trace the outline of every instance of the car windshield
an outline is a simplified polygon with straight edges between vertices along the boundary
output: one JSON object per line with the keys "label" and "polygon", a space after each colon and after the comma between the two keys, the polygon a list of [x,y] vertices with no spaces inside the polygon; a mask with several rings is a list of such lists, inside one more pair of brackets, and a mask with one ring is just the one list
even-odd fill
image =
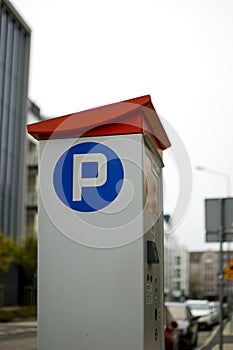
{"label": "car windshield", "polygon": [[207,304],[188,304],[191,309],[198,310],[209,310],[209,308]]}
{"label": "car windshield", "polygon": [[187,319],[186,311],[184,307],[172,305],[168,305],[168,308],[170,312],[175,319],[183,320]]}

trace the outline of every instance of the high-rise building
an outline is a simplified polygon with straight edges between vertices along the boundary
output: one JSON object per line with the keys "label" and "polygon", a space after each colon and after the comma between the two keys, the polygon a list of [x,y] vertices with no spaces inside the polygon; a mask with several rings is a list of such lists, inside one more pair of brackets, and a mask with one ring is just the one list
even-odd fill
{"label": "high-rise building", "polygon": [[26,169],[25,156],[26,135],[25,130],[27,114],[28,83],[30,43],[31,31],[27,24],[8,0],[0,0],[0,230],[5,236],[9,236],[16,240],[20,235],[24,235],[25,208],[24,201],[24,194],[26,178],[25,173]]}

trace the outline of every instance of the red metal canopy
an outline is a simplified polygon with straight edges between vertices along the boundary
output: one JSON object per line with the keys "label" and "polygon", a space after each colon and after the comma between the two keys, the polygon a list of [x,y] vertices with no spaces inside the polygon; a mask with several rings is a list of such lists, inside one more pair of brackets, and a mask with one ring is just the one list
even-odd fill
{"label": "red metal canopy", "polygon": [[27,125],[28,133],[38,140],[42,140],[66,138],[109,135],[143,133],[149,135],[158,150],[164,150],[170,146],[170,142],[163,127],[152,103],[149,95],[139,97],[111,104],[71,114]]}

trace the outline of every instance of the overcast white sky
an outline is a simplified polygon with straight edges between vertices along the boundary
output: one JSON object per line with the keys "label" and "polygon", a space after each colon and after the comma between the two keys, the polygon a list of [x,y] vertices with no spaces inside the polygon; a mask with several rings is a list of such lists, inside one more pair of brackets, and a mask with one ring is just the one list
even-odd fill
{"label": "overcast white sky", "polygon": [[[42,114],[53,116],[62,115],[147,94],[151,95],[153,103],[159,115],[169,123],[183,142],[188,153],[193,172],[193,184],[191,200],[186,215],[175,231],[179,241],[191,251],[218,248],[215,244],[205,242],[204,198],[226,196],[226,182],[224,177],[205,172],[196,171],[195,167],[199,165],[226,173],[232,180],[233,170],[232,152],[233,145],[233,0],[120,0],[116,1],[96,0],[83,1],[77,0],[39,0],[13,0],[13,4],[32,29],[31,59],[29,96],[41,109]],[[172,147],[164,158],[165,164],[165,213],[173,214],[175,209],[180,187],[176,166],[172,160]]]}

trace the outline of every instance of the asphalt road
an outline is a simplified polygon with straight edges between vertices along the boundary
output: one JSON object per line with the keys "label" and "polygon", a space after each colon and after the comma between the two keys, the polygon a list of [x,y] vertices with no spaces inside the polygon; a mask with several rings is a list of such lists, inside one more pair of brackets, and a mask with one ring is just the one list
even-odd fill
{"label": "asphalt road", "polygon": [[[37,336],[36,334],[32,335],[28,334],[28,335],[24,334],[21,335],[8,337],[4,339],[1,339],[0,344],[0,350],[37,350]],[[196,349],[200,348],[205,342],[207,338],[211,335],[211,331],[200,331],[199,333],[199,337],[198,346]]]}
{"label": "asphalt road", "polygon": [[35,335],[20,335],[18,336],[8,337],[0,341],[0,350],[36,350],[37,348],[37,336]]}
{"label": "asphalt road", "polygon": [[12,322],[0,323],[0,350],[37,350],[37,320],[22,320],[17,322]]}
{"label": "asphalt road", "polygon": [[[37,350],[37,336],[35,335],[23,335],[19,336],[16,336],[3,339],[0,342],[0,350]],[[203,345],[207,338],[210,336],[211,332],[203,332],[203,331],[199,333],[199,341],[197,349],[202,345]]]}

